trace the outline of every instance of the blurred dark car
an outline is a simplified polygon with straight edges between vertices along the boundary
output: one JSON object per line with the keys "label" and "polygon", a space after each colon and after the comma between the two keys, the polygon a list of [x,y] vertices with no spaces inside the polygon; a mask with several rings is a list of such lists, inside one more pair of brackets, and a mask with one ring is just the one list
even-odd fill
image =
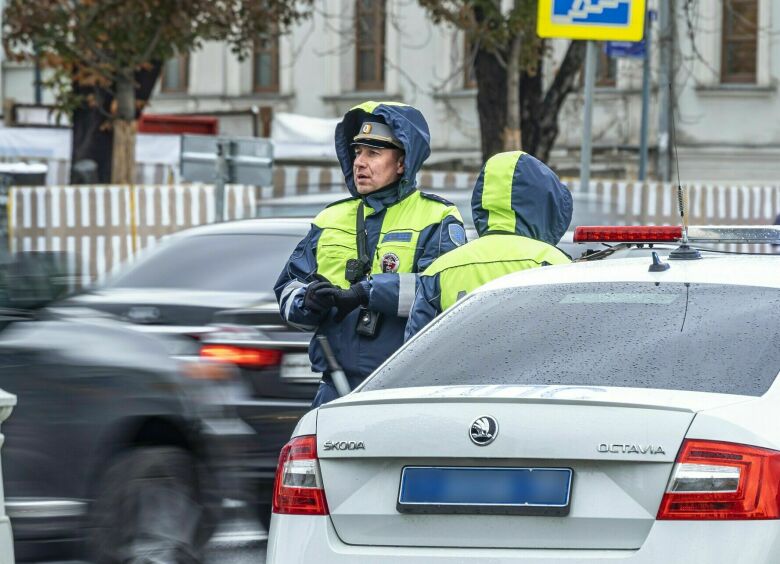
{"label": "blurred dark car", "polygon": [[[12,521],[17,560],[62,559],[66,557],[88,557],[98,562],[130,561],[142,552],[163,561],[194,561],[214,528],[223,495],[212,461],[221,454],[212,451],[198,401],[206,365],[176,362],[166,341],[129,330],[126,325],[94,311],[51,306],[63,287],[59,272],[46,255],[27,253],[0,259],[0,388],[17,395],[17,407],[4,425],[3,470],[7,512]],[[219,373],[227,367],[208,366]]]}
{"label": "blurred dark car", "polygon": [[261,521],[266,525],[270,519],[271,494],[279,453],[299,419],[308,410],[320,377],[312,372],[307,353],[311,335],[288,327],[279,314],[273,286],[283,266],[296,245],[309,230],[310,220],[255,219],[199,227],[172,235],[106,284],[65,301],[65,305],[87,307],[109,313],[133,324],[138,332],[183,337],[188,343],[177,354],[203,357],[229,362],[239,367],[238,377],[228,380],[212,381],[209,394],[214,405],[239,416],[251,432],[239,428],[225,430],[220,440],[231,442],[237,455],[219,462],[225,472],[232,472],[237,479],[251,484],[240,500],[257,507]]}

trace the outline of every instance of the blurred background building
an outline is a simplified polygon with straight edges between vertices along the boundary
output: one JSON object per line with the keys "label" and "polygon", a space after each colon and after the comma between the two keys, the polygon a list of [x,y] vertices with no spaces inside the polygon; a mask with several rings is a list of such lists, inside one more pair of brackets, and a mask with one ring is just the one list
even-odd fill
{"label": "blurred background building", "polygon": [[[432,129],[433,153],[428,166],[449,169],[475,169],[481,164],[475,83],[468,62],[469,49],[461,32],[433,23],[416,1],[329,0],[316,3],[314,16],[296,26],[291,34],[258,42],[254,55],[240,62],[225,43],[206,43],[203,48],[168,61],[147,113],[211,115],[218,119],[220,133],[235,135],[285,135],[325,145],[321,158],[332,162],[328,153],[330,122],[296,122],[284,114],[335,119],[354,104],[367,99],[397,100],[416,105],[426,114]],[[780,102],[776,85],[780,69],[780,47],[772,30],[780,28],[780,11],[768,0],[714,0],[710,2],[672,2],[674,41],[664,43],[673,53],[672,73],[664,75],[659,66],[659,19],[653,22],[653,34],[650,148],[653,154],[665,132],[659,132],[658,99],[673,75],[681,173],[686,179],[727,181],[770,181],[780,175]],[[635,178],[638,160],[642,70],[642,59],[610,59],[602,49],[599,60],[594,120],[594,177]],[[577,176],[583,101],[581,92],[569,97],[560,116],[560,134],[551,161],[563,175]],[[0,80],[3,99],[30,105],[36,101],[35,68],[4,60]],[[553,41],[549,56],[554,61],[561,60],[567,41]],[[292,152],[293,159],[317,160],[317,150],[310,154]],[[51,94],[44,90],[38,95],[44,104],[52,102]]]}

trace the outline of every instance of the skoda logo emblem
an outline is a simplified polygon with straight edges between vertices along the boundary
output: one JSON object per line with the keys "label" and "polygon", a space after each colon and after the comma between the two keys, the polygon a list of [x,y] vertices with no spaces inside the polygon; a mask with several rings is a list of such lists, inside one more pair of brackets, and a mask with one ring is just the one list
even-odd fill
{"label": "skoda logo emblem", "polygon": [[482,416],[473,421],[469,430],[469,436],[472,442],[479,446],[486,446],[494,441],[498,433],[498,424],[495,418],[485,415],[487,416]]}

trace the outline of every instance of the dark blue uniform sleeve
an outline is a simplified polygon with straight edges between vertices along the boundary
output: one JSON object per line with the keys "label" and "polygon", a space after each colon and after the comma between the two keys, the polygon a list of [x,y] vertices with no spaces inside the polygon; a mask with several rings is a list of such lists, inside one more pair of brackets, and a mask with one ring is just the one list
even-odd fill
{"label": "dark blue uniform sleeve", "polygon": [[321,232],[320,228],[313,225],[308,234],[296,247],[282,271],[275,285],[274,289],[280,309],[280,314],[289,324],[302,330],[310,331],[316,329],[317,325],[322,321],[326,314],[317,314],[307,309],[304,305],[304,296],[308,284],[314,280],[314,275],[317,271],[316,248]]}
{"label": "dark blue uniform sleeve", "polygon": [[443,254],[465,243],[466,238],[462,223],[457,212],[446,215],[442,221],[427,228],[420,234],[419,245],[415,261],[415,273],[388,273],[374,275],[371,281],[369,308],[390,315],[396,315],[400,317],[408,317],[415,295],[417,273],[424,271],[434,260]]}
{"label": "dark blue uniform sleeve", "polygon": [[461,220],[453,214],[445,216],[442,222],[424,231],[421,235],[421,239],[424,241],[420,249],[420,254],[417,261],[418,272],[422,272],[435,260],[440,256],[466,243],[467,241],[466,234]]}
{"label": "dark blue uniform sleeve", "polygon": [[416,295],[410,312],[405,331],[405,341],[411,338],[437,316],[441,312],[440,299],[440,276],[438,273],[432,276],[420,275],[418,279]]}

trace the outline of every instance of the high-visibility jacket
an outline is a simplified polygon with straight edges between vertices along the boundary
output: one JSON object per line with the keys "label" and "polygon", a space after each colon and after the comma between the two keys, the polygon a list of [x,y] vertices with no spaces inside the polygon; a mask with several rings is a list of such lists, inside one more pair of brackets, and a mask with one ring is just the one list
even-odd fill
{"label": "high-visibility jacket", "polygon": [[[353,385],[369,374],[402,344],[407,317],[415,294],[416,276],[437,258],[465,242],[461,216],[454,205],[441,198],[418,191],[415,186],[416,173],[429,154],[429,135],[427,125],[421,113],[410,106],[388,103],[369,102],[351,109],[336,129],[336,147],[348,189],[354,196],[330,205],[315,218],[308,234],[296,247],[275,286],[281,314],[289,324],[327,336],[338,361]],[[318,315],[304,307],[305,290],[317,273],[338,287],[349,288],[345,275],[347,260],[357,258],[357,211],[363,200],[368,254],[372,258],[371,273],[361,282],[369,292],[368,309],[382,313],[377,333],[372,339],[357,334],[358,309],[352,312],[339,322],[335,322],[336,309]],[[405,173],[398,183],[361,198],[355,186],[352,169],[353,153],[350,142],[368,115],[381,116],[405,146]],[[314,338],[308,347],[313,371],[326,372],[328,367],[319,342]]]}
{"label": "high-visibility jacket", "polygon": [[451,306],[459,299],[484,284],[506,274],[540,266],[570,263],[568,256],[554,246],[564,234],[571,220],[573,206],[570,192],[546,165],[526,153],[516,151],[496,155],[487,161],[476,183],[472,199],[472,208],[475,225],[480,237],[436,260],[419,276],[415,300],[407,323],[406,338],[410,338],[437,315]]}

